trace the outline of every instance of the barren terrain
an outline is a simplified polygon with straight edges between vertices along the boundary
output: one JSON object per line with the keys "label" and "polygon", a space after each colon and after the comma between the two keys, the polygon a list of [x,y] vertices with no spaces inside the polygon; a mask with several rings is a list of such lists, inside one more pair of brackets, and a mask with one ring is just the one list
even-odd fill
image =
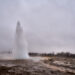
{"label": "barren terrain", "polygon": [[[73,68],[72,68],[71,64],[69,65],[60,64],[58,60],[59,60],[61,59],[55,58],[49,58],[51,59],[47,59],[36,62],[32,60],[0,60],[0,75],[75,75],[75,69],[73,65]],[[71,60],[71,58],[70,61],[72,61],[72,64],[74,64],[74,62],[75,60]],[[69,61],[68,58],[66,61],[68,62]],[[62,60],[64,62],[65,59]]]}

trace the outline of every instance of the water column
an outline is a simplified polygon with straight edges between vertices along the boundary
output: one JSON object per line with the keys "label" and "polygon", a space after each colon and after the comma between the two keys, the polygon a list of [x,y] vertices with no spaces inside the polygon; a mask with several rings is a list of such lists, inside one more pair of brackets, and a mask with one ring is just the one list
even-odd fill
{"label": "water column", "polygon": [[26,40],[25,37],[23,30],[23,28],[21,26],[20,22],[18,20],[16,29],[15,42],[15,59],[28,59],[29,58],[28,51],[28,45]]}

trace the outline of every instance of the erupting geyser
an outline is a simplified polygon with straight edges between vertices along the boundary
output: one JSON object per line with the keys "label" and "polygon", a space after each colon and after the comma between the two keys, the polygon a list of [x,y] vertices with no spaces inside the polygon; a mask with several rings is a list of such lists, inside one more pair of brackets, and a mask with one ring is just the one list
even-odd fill
{"label": "erupting geyser", "polygon": [[28,59],[29,58],[28,51],[27,43],[25,37],[23,30],[23,28],[21,26],[20,22],[18,20],[16,30],[15,45],[15,51],[16,49],[15,54],[15,59]]}

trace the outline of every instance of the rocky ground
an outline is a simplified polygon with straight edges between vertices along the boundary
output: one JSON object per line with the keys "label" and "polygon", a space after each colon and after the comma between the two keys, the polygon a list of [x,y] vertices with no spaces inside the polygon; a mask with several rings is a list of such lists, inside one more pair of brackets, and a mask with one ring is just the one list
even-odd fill
{"label": "rocky ground", "polygon": [[43,60],[43,62],[47,65],[49,65],[47,66],[53,69],[58,70],[62,72],[72,74],[70,75],[75,75],[75,59],[74,58],[70,58],[60,57],[50,57],[46,60]]}
{"label": "rocky ground", "polygon": [[0,64],[0,75],[75,75],[74,73],[64,72],[57,69],[52,68],[52,65],[51,68],[49,64],[46,64],[42,61],[37,62],[30,60],[8,60],[2,61],[1,59]]}

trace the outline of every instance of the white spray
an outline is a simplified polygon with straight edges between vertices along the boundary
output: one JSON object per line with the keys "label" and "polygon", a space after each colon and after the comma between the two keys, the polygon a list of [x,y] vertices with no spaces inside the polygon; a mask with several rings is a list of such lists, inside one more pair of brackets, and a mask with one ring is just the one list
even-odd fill
{"label": "white spray", "polygon": [[20,22],[17,22],[16,32],[15,43],[15,51],[16,49],[15,54],[15,59],[28,59],[29,58],[28,51],[28,46],[26,41],[25,38],[23,30],[20,24]]}

